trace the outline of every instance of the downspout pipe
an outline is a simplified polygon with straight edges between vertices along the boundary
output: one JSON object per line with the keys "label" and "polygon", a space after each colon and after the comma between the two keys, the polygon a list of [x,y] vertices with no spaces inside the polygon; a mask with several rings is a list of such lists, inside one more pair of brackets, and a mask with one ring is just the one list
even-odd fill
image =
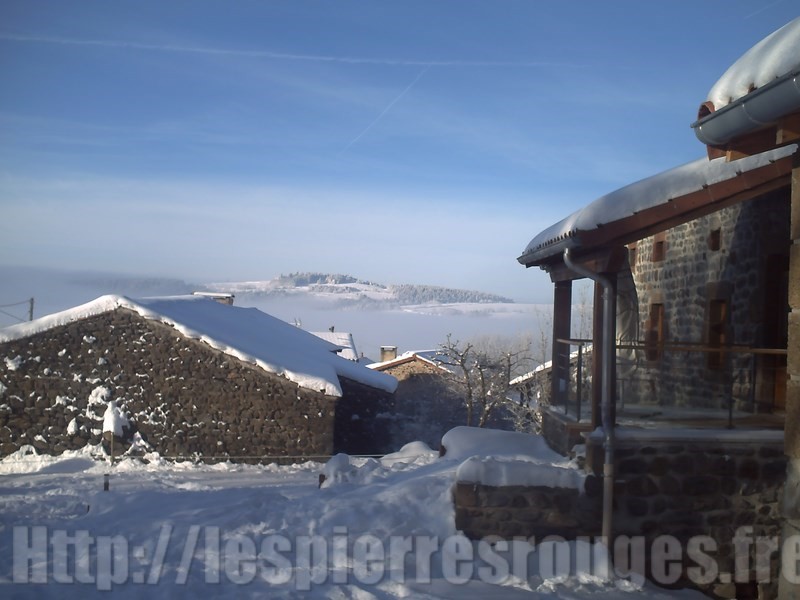
{"label": "downspout pipe", "polygon": [[604,446],[605,454],[603,470],[603,494],[602,535],[609,549],[612,543],[612,520],[615,471],[614,467],[615,427],[612,416],[613,391],[612,386],[615,355],[614,327],[616,317],[614,307],[614,285],[610,279],[573,262],[570,248],[566,248],[563,254],[564,263],[573,272],[588,278],[601,285],[603,289],[603,321],[602,328],[603,334],[602,357],[601,422],[604,434]]}

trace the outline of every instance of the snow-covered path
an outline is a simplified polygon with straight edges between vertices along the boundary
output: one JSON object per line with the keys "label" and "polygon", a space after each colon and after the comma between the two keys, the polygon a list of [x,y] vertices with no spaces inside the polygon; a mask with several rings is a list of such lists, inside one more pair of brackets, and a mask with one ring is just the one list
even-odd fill
{"label": "snow-covered path", "polygon": [[[315,462],[289,466],[206,465],[170,464],[156,460],[149,464],[127,459],[111,468],[110,491],[102,491],[108,465],[91,459],[87,453],[59,457],[12,457],[0,462],[0,596],[10,598],[84,598],[113,591],[114,595],[129,598],[213,598],[218,597],[368,599],[425,598],[586,598],[633,598],[640,594],[627,582],[603,582],[589,573],[576,573],[566,578],[542,578],[536,565],[537,553],[526,544],[527,572],[491,574],[482,558],[463,559],[476,548],[455,532],[450,491],[459,460],[443,460],[427,449],[419,446],[383,460],[345,458],[321,490],[317,479],[325,466]],[[697,597],[689,592],[664,592],[647,586],[648,597]],[[41,563],[37,552],[47,543],[47,557]],[[36,583],[38,575],[48,578],[46,584]]]}

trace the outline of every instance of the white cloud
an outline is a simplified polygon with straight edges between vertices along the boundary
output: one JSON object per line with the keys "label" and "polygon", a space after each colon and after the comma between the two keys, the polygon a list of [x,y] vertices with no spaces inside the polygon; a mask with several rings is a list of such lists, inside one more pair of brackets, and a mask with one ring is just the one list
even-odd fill
{"label": "white cloud", "polygon": [[242,49],[206,46],[196,46],[176,44],[159,44],[107,39],[87,39],[34,35],[21,35],[0,33],[0,40],[25,43],[81,46],[175,53],[199,54],[292,61],[362,65],[407,66],[502,67],[538,68],[543,67],[574,67],[569,63],[554,61],[524,61],[466,60],[462,59],[442,60],[420,60],[396,58],[389,58],[277,52],[259,49]]}

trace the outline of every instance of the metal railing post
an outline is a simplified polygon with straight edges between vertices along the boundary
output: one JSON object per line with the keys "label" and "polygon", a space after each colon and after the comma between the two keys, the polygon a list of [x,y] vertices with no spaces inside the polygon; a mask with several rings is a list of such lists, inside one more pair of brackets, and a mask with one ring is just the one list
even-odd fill
{"label": "metal railing post", "polygon": [[583,344],[579,342],[578,347],[577,364],[576,371],[577,369],[576,407],[576,421],[580,423],[581,417],[582,389],[582,352]]}

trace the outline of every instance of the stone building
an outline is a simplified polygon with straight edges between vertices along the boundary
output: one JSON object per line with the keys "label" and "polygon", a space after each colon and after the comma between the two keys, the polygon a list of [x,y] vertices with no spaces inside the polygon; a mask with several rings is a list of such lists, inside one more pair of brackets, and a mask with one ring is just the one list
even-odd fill
{"label": "stone building", "polygon": [[449,378],[450,374],[443,366],[431,358],[436,355],[436,351],[414,352],[410,351],[381,362],[369,365],[370,369],[390,375],[397,379],[398,383],[395,393],[395,415],[393,419],[391,436],[395,446],[399,448],[406,443],[418,440],[424,442],[434,449],[438,448],[442,436],[450,429],[466,422],[466,409],[463,399],[455,393]]}
{"label": "stone building", "polygon": [[117,445],[121,450],[151,448],[164,456],[268,462],[283,457],[323,457],[338,452],[365,454],[388,452],[383,414],[391,414],[396,379],[335,355],[338,347],[255,309],[235,307],[198,295],[138,300],[109,295],[73,309],[0,330],[0,455],[6,455],[27,444],[44,453],[56,453],[100,442],[103,411],[113,399],[129,420],[124,437]]}
{"label": "stone building", "polygon": [[[800,19],[796,19],[755,46],[725,73],[710,92],[693,126],[708,156],[629,185],[600,198],[535,236],[518,259],[523,266],[544,268],[554,283],[552,410],[545,411],[545,432],[554,449],[569,445],[563,436],[581,431],[587,447],[587,493],[603,505],[603,535],[674,535],[684,542],[694,535],[709,535],[718,543],[720,573],[734,573],[732,541],[740,525],[769,540],[797,531],[800,514],[800,248],[800,165],[797,142],[800,137]],[[581,277],[595,281],[592,388],[582,422],[557,409],[571,403],[569,350],[580,341],[571,338],[572,283]],[[798,584],[777,576],[779,560],[777,553],[735,580],[720,578],[705,586],[722,598],[758,591],[762,597],[798,597]]]}

